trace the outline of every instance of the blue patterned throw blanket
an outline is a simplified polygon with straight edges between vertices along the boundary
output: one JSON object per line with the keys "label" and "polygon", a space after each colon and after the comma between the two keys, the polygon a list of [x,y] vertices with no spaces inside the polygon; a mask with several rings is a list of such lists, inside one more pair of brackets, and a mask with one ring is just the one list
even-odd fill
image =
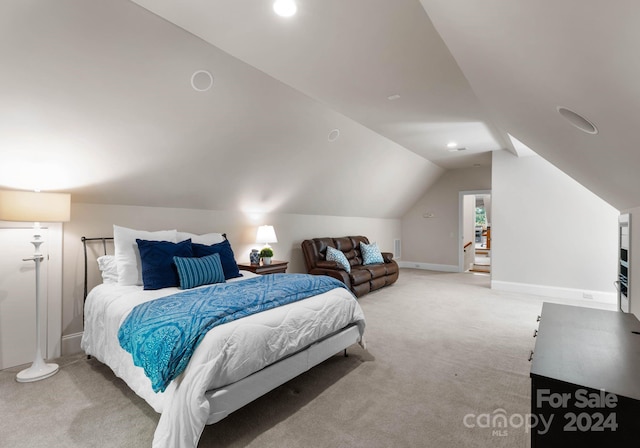
{"label": "blue patterned throw blanket", "polygon": [[272,274],[237,282],[218,284],[182,292],[143,303],[135,307],[121,325],[118,336],[121,347],[131,353],[135,365],[143,368],[155,392],[163,392],[171,381],[184,371],[198,345],[209,330],[219,325],[341,287],[346,288],[343,283],[331,277],[302,274]]}

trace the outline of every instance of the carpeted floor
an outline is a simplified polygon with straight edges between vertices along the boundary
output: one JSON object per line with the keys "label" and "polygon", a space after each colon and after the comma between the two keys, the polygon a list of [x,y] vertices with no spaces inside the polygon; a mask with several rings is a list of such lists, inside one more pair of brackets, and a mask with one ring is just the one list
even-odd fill
{"label": "carpeted floor", "polygon": [[[439,447],[529,447],[529,436],[524,427],[493,428],[485,424],[487,417],[501,413],[511,416],[528,414],[530,387],[528,354],[535,344],[532,335],[543,300],[537,297],[494,291],[489,288],[489,276],[481,274],[452,274],[403,269],[397,284],[364,296],[360,301],[367,319],[367,351],[353,345],[348,358],[338,355],[250,404],[215,425],[205,427],[199,447]],[[0,371],[0,447],[150,447],[159,416],[98,361],[76,355],[59,359],[60,372],[52,378],[35,383],[23,384],[15,382],[17,368]]]}

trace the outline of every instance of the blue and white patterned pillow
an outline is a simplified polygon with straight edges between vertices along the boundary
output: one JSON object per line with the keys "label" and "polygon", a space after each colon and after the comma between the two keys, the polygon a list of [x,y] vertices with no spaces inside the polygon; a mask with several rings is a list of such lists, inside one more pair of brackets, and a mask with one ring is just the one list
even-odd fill
{"label": "blue and white patterned pillow", "polygon": [[351,269],[350,264],[343,252],[332,247],[328,245],[326,253],[326,260],[330,261],[334,261],[347,272],[350,273]]}
{"label": "blue and white patterned pillow", "polygon": [[217,252],[214,254],[198,258],[174,257],[174,262],[177,268],[181,289],[190,289],[199,286],[208,284],[221,283],[225,283],[225,278],[220,256]]}
{"label": "blue and white patterned pillow", "polygon": [[378,247],[376,243],[366,244],[360,241],[360,248],[363,259],[363,265],[376,264],[385,262]]}

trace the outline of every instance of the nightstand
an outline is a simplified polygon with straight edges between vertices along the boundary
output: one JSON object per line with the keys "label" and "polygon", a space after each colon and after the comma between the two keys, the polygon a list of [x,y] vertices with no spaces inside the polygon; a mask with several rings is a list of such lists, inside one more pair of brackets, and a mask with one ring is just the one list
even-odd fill
{"label": "nightstand", "polygon": [[288,262],[286,261],[278,261],[272,260],[270,265],[264,265],[262,264],[256,265],[248,263],[238,263],[238,268],[241,270],[246,270],[258,274],[262,275],[267,274],[282,273],[286,273]]}

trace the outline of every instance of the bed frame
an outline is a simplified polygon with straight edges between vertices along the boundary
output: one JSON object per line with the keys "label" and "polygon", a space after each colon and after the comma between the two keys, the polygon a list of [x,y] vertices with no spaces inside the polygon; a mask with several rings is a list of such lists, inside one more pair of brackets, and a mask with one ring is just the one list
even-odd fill
{"label": "bed frame", "polygon": [[[338,353],[343,351],[346,358],[347,348],[359,342],[361,338],[356,324],[351,324],[335,333],[313,343],[305,348],[262,369],[236,382],[220,388],[207,391],[205,395],[210,405],[210,411],[207,424],[213,424],[223,419],[231,413],[287,382]],[[84,279],[84,295],[85,301],[87,296],[87,243],[101,241],[103,246],[103,254],[107,254],[106,241],[112,241],[113,237],[83,238],[85,270]]]}

